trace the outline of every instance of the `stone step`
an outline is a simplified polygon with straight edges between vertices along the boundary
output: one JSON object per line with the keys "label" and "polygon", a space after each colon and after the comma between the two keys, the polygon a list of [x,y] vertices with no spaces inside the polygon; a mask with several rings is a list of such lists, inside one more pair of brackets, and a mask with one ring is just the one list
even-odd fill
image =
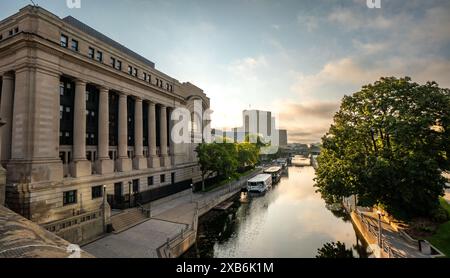
{"label": "stone step", "polygon": [[150,218],[146,218],[144,214],[139,209],[135,208],[137,209],[133,209],[127,210],[127,211],[120,214],[116,215],[111,218],[111,222],[114,229],[114,233],[119,233],[124,231],[136,225],[146,221]]}

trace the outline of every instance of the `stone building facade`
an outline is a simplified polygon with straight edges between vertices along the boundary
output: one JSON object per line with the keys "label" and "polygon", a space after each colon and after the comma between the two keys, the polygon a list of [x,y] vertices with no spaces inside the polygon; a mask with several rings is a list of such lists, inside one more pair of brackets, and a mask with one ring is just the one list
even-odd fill
{"label": "stone building facade", "polygon": [[195,102],[201,101],[204,110],[209,108],[209,100],[202,90],[189,83],[182,83],[156,69],[155,64],[72,17],[60,18],[40,7],[26,6],[17,13],[0,22],[0,66],[1,84],[0,117],[6,124],[2,127],[1,146],[1,164],[7,170],[6,187],[6,202],[9,208],[40,224],[49,223],[98,209],[102,204],[104,186],[110,205],[124,200],[124,196],[155,190],[160,195],[200,180],[193,143],[174,144],[170,137],[171,128],[175,123],[170,117],[175,108],[183,107],[193,111]]}

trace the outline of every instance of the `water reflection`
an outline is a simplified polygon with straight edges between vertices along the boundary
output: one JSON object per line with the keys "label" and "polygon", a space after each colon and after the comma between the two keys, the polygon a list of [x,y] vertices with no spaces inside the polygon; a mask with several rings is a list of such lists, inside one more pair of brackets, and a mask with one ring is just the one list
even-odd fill
{"label": "water reflection", "polygon": [[271,190],[264,195],[244,194],[236,197],[234,204],[227,212],[212,211],[200,219],[197,244],[187,252],[183,257],[221,257],[226,258],[243,257],[315,257],[318,253],[318,249],[328,242],[341,242],[351,249],[355,257],[366,257],[365,246],[358,240],[348,215],[340,208],[327,209],[325,203],[313,187],[314,169],[310,167],[297,168],[293,167],[289,169],[289,175],[282,178],[279,184],[273,186]]}

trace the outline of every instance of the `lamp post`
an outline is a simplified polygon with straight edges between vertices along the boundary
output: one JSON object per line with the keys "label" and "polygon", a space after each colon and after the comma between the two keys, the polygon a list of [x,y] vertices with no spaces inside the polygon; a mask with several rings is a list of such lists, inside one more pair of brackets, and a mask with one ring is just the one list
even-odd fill
{"label": "lamp post", "polygon": [[129,186],[129,208],[131,208],[131,188],[132,182],[130,181],[128,182]]}
{"label": "lamp post", "polygon": [[191,190],[191,204],[193,201],[193,195],[194,187],[192,183],[190,184]]}
{"label": "lamp post", "polygon": [[106,185],[103,185],[103,212],[102,210],[103,216],[103,231],[105,232],[107,231],[106,226],[106,200],[107,202],[106,197]]}
{"label": "lamp post", "polygon": [[381,220],[382,212],[379,210],[377,210],[378,218],[378,244],[381,249],[382,247],[382,231]]}

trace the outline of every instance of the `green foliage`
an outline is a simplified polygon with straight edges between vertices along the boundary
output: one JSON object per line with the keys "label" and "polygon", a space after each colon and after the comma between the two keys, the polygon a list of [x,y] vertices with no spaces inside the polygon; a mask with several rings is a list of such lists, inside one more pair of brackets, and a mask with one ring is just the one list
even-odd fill
{"label": "green foliage", "polygon": [[450,89],[440,89],[435,82],[429,82],[424,85],[413,83],[409,77],[399,79],[390,76],[365,87],[351,96],[345,96],[340,107],[334,118],[334,122],[322,140],[323,146],[318,162],[316,185],[326,200],[337,200],[341,197],[358,194],[360,203],[370,206],[381,203],[389,213],[400,218],[415,216],[427,216],[438,207],[438,196],[443,193],[444,181],[441,175],[442,170],[449,170],[450,138]]}
{"label": "green foliage", "polygon": [[256,144],[252,144],[247,142],[237,144],[235,143],[229,143],[231,140],[224,140],[223,143],[218,143],[214,142],[209,144],[204,143],[200,144],[196,147],[196,150],[199,161],[200,169],[202,173],[202,190],[205,191],[205,180],[214,175],[215,174],[225,180],[236,176],[236,172],[238,168],[244,169],[248,167],[254,167],[258,161],[259,157],[259,149]]}
{"label": "green foliage", "polygon": [[326,243],[323,247],[318,249],[318,255],[316,255],[316,258],[354,258],[352,250],[347,250],[345,244],[338,241],[336,244],[336,242]]}
{"label": "green foliage", "polygon": [[434,235],[427,238],[426,239],[432,244],[445,254],[449,259],[450,257],[450,221],[447,221],[447,222],[439,226],[439,227]]}

